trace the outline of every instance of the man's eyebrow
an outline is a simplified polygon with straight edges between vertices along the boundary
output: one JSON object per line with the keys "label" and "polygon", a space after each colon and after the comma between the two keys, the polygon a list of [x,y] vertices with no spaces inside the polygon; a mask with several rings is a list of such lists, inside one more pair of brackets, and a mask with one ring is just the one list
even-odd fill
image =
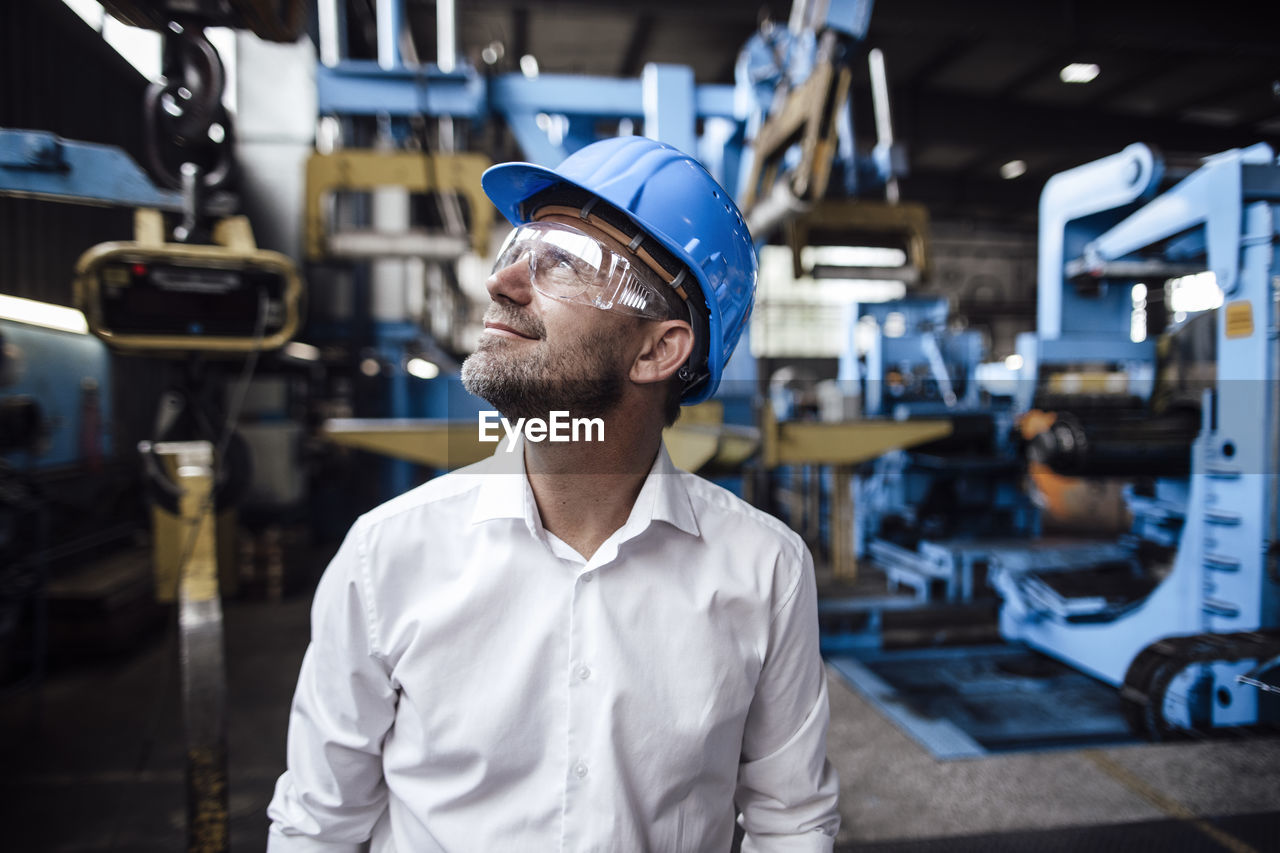
{"label": "man's eyebrow", "polygon": [[544,250],[546,254],[558,259],[581,260],[576,254],[562,247],[552,244],[544,244]]}

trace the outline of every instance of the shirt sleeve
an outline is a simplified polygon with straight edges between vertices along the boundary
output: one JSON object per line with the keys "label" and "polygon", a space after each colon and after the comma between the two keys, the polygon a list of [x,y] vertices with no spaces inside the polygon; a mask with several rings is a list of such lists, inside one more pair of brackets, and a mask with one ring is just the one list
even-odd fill
{"label": "shirt sleeve", "polygon": [[826,756],[826,735],[829,718],[827,682],[819,651],[816,591],[812,559],[806,547],[799,545],[800,572],[771,623],[764,663],[745,726],[742,757],[739,769],[736,801],[744,833],[742,853],[831,851],[840,823],[837,807],[838,779]]}
{"label": "shirt sleeve", "polygon": [[311,641],[305,655],[291,709],[287,746],[287,769],[278,782],[267,813],[270,820],[267,853],[334,853],[360,850],[386,808],[387,796],[382,767],[382,743],[394,720],[397,694],[382,658],[378,654],[370,626],[376,624],[360,522],[356,523],[323,575],[316,592],[312,609]]}

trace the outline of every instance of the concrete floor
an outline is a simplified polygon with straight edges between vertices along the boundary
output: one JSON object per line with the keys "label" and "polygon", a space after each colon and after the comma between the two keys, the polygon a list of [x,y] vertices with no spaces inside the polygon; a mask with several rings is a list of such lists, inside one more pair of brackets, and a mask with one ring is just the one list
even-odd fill
{"label": "concrete floor", "polygon": [[[5,827],[0,849],[19,851],[123,851],[142,853],[185,850],[185,761],[174,628],[132,654],[56,672],[47,679],[38,698],[32,691],[7,698],[0,708],[0,826]],[[225,605],[225,634],[228,677],[231,844],[236,853],[264,850],[267,824],[264,812],[284,763],[288,710],[309,631],[309,596],[274,605],[260,602],[230,602]]]}
{"label": "concrete floor", "polygon": [[[1274,737],[1020,753],[944,762],[936,760],[833,674],[830,679],[832,720],[827,751],[841,778],[842,843],[948,838],[1004,832],[1118,824],[1174,819],[1185,822],[1188,835],[1202,834],[1233,850],[1230,840],[1214,837],[1214,827],[1197,827],[1199,819],[1280,811],[1280,737]],[[1280,850],[1280,836],[1273,846],[1256,849]],[[1237,853],[1254,848],[1241,841]]]}
{"label": "concrete floor", "polygon": [[[939,763],[832,674],[829,753],[842,778],[842,848],[881,851],[1102,849],[1062,833],[1063,828],[1155,822],[1176,827],[1178,842],[1144,849],[1280,851],[1274,817],[1280,810],[1280,737],[1008,755]],[[173,631],[131,654],[54,673],[38,696],[28,691],[0,701],[0,821],[6,832],[0,849],[20,851],[170,851],[184,849],[183,758]],[[309,599],[300,595],[281,604],[230,602],[225,609],[229,668],[232,848],[239,853],[264,849],[266,825],[264,810],[283,764],[288,707],[307,635]],[[1243,838],[1220,818],[1264,814],[1263,837]],[[990,833],[1058,829],[1011,845],[993,844]]]}

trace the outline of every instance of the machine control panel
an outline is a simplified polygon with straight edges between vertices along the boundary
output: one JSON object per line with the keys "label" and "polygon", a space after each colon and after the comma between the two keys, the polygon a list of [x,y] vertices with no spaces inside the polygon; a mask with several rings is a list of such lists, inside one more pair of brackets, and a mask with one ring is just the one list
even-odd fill
{"label": "machine control panel", "polygon": [[260,325],[263,337],[277,335],[287,322],[286,303],[288,278],[279,271],[254,267],[198,266],[170,262],[152,263],[146,259],[122,257],[98,269],[102,329],[116,335],[174,335],[255,338]]}
{"label": "machine control panel", "polygon": [[113,347],[120,350],[231,353],[277,348],[287,342],[298,326],[300,285],[294,265],[287,257],[271,251],[196,244],[118,242],[93,247],[77,263],[76,296],[93,332]]}

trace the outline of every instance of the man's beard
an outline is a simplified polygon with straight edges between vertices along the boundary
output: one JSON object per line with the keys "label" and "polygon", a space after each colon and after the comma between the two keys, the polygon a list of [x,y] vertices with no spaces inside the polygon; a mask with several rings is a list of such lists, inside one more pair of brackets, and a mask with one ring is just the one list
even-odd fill
{"label": "man's beard", "polygon": [[[550,411],[567,411],[570,417],[594,418],[608,414],[620,401],[623,389],[616,330],[597,329],[582,338],[550,352],[544,342],[534,354],[519,353],[520,342],[485,334],[474,353],[463,362],[461,374],[465,390],[487,401],[509,420],[521,418],[548,418]],[[536,318],[528,318],[513,308],[492,306],[485,319],[505,323],[520,332],[545,340],[545,329]]]}

